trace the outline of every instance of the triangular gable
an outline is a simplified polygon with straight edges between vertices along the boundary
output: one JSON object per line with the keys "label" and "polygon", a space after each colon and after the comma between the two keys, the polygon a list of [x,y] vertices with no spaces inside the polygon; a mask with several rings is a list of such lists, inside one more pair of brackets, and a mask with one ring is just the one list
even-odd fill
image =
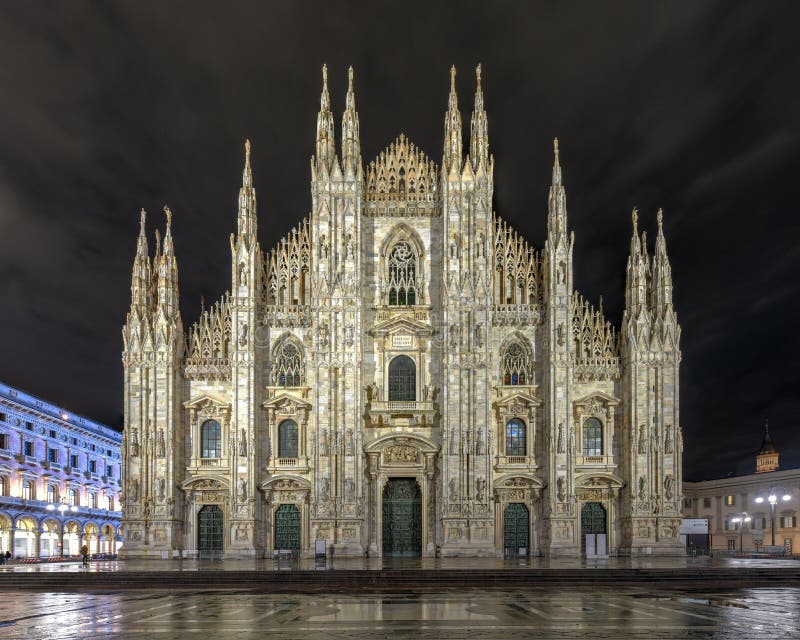
{"label": "triangular gable", "polygon": [[620,400],[613,396],[601,391],[594,391],[572,402],[577,405],[588,403],[593,399],[598,398],[608,405],[614,406],[619,404]]}
{"label": "triangular gable", "polygon": [[184,401],[183,406],[188,409],[196,409],[209,404],[222,408],[230,408],[230,402],[225,401],[216,397],[206,394],[204,394],[196,398],[185,402]]}
{"label": "triangular gable", "polygon": [[370,329],[369,333],[372,335],[383,335],[400,331],[404,331],[418,335],[431,335],[433,332],[432,328],[426,323],[403,316],[400,316],[379,322]]}

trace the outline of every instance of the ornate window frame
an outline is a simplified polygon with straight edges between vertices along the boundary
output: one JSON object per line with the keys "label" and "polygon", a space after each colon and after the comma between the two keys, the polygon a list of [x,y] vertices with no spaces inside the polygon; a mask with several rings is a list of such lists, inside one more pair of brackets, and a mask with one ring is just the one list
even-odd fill
{"label": "ornate window frame", "polygon": [[[271,352],[270,386],[280,388],[294,388],[306,386],[306,356],[305,349],[301,340],[291,332],[287,332],[276,339]],[[297,362],[289,363],[281,358],[287,357],[287,348],[295,349]],[[286,384],[290,381],[294,384]]]}
{"label": "ornate window frame", "polygon": [[[595,391],[579,399],[574,402],[575,448],[578,466],[614,466],[614,456],[615,408],[619,403],[619,399],[600,391]],[[602,450],[601,455],[584,455],[584,423],[591,418],[596,418],[602,426],[601,436]]]}
{"label": "ornate window frame", "polygon": [[[535,386],[535,353],[532,343],[526,336],[519,332],[514,332],[505,338],[500,349],[500,367],[498,373],[500,386],[513,387]],[[508,353],[515,349],[517,353]]]}
{"label": "ornate window frame", "polygon": [[[309,452],[308,439],[309,419],[312,406],[307,399],[309,389],[305,387],[298,391],[287,391],[282,388],[268,388],[268,398],[262,405],[266,410],[267,415],[266,419],[270,445],[265,455],[267,471],[272,474],[288,471],[295,473],[305,474],[309,472]],[[279,429],[284,420],[294,420],[297,426],[297,457],[281,457],[279,447]],[[334,444],[330,442],[330,435],[326,432],[319,434],[320,441],[317,445],[320,450],[320,455],[327,455]]]}
{"label": "ornate window frame", "polygon": [[[189,401],[183,404],[189,413],[189,422],[191,438],[191,468],[226,468],[229,453],[227,445],[231,431],[230,419],[231,413],[231,408],[230,404],[219,399],[208,395],[204,395]],[[202,458],[201,427],[207,420],[215,420],[220,424],[221,458]]]}
{"label": "ornate window frame", "polygon": [[[498,390],[501,395],[493,404],[495,411],[495,421],[494,432],[491,437],[487,434],[486,450],[492,452],[495,458],[495,470],[509,470],[524,468],[532,471],[538,468],[536,461],[536,441],[537,435],[536,412],[541,403],[539,399],[523,391],[518,387],[502,387]],[[522,421],[526,429],[526,451],[524,456],[513,456],[507,455],[506,444],[506,429],[509,422],[515,419]],[[474,453],[479,454],[483,452],[481,443],[478,443]]]}
{"label": "ornate window frame", "polygon": [[[424,305],[426,300],[425,281],[426,283],[424,245],[417,233],[408,225],[401,223],[388,234],[381,249],[381,269],[379,299],[379,304],[395,307],[412,307]],[[397,274],[392,273],[394,254],[397,246],[406,245],[414,262],[412,279],[405,275],[398,279]],[[398,298],[390,299],[392,289],[398,290],[400,288],[413,289],[415,299],[412,305],[407,302],[399,303]]]}

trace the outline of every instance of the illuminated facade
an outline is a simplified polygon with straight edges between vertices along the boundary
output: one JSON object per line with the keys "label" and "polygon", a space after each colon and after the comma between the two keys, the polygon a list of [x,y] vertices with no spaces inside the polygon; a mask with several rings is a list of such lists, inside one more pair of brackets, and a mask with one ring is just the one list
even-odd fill
{"label": "illuminated facade", "polygon": [[121,516],[119,504],[121,460],[120,450],[121,434],[103,425],[82,417],[10,386],[0,383],[0,553],[11,552],[15,558],[46,558],[79,554],[80,547],[85,543],[92,553],[115,553]]}
{"label": "illuminated facade", "polygon": [[248,142],[235,233],[231,235],[231,288],[185,332],[178,304],[178,269],[168,208],[166,232],[150,256],[143,211],[131,285],[131,307],[123,330],[125,387],[124,486],[125,555],[159,557],[186,554],[262,555],[286,548],[312,554],[317,540],[325,540],[340,555],[500,555],[511,552],[577,556],[586,551],[587,534],[605,534],[607,554],[679,553],[682,443],[678,399],[680,330],[672,304],[672,282],[660,211],[654,252],[650,254],[634,210],[623,323],[618,332],[573,286],[573,248],[557,141],[546,213],[547,239],[541,250],[532,246],[492,209],[494,160],[489,151],[488,123],[479,71],[467,150],[462,149],[462,125],[453,69],[439,166],[402,134],[370,164],[363,164],[351,68],[339,147],[325,72],[310,177],[312,213],[265,255],[257,239],[256,200]]}

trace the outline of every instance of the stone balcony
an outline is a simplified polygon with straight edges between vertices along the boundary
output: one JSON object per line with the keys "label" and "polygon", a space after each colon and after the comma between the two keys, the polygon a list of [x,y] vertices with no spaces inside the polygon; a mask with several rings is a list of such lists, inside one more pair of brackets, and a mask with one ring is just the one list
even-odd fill
{"label": "stone balcony", "polygon": [[372,401],[367,403],[365,415],[368,427],[435,427],[438,420],[438,404],[431,401]]}
{"label": "stone balcony", "polygon": [[577,455],[576,460],[576,467],[580,469],[593,468],[616,468],[613,455]]}

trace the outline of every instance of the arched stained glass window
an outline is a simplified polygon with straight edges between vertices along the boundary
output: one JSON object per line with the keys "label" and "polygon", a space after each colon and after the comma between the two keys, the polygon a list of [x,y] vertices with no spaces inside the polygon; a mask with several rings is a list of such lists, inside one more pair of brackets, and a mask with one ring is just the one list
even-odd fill
{"label": "arched stained glass window", "polygon": [[276,386],[290,387],[294,387],[303,385],[305,381],[305,372],[304,359],[301,347],[294,340],[288,339],[282,342],[276,349],[274,354],[273,381]]}
{"label": "arched stained glass window", "polygon": [[504,385],[527,385],[533,383],[531,368],[532,368],[532,357],[529,349],[518,341],[511,342],[503,351],[501,362],[501,378]]}
{"label": "arched stained glass window", "polygon": [[395,244],[389,255],[388,267],[389,273],[388,289],[389,305],[411,306],[416,304],[417,279],[417,258],[409,244],[403,240]]}
{"label": "arched stained glass window", "polygon": [[513,418],[506,423],[506,456],[527,456],[527,429],[525,423],[521,420],[517,418]]}
{"label": "arched stained glass window", "polygon": [[278,427],[278,457],[283,458],[298,458],[298,425],[294,420],[288,419],[281,422]]}
{"label": "arched stained glass window", "polygon": [[201,458],[221,458],[221,445],[222,441],[221,434],[221,426],[216,420],[206,420],[201,427]]}
{"label": "arched stained glass window", "polygon": [[389,380],[388,395],[388,401],[412,401],[416,400],[416,366],[413,360],[409,356],[402,355],[396,357],[390,362],[388,376]]}
{"label": "arched stained glass window", "polygon": [[582,439],[584,456],[598,456],[603,454],[602,437],[602,424],[599,419],[593,417],[586,420],[583,425]]}

